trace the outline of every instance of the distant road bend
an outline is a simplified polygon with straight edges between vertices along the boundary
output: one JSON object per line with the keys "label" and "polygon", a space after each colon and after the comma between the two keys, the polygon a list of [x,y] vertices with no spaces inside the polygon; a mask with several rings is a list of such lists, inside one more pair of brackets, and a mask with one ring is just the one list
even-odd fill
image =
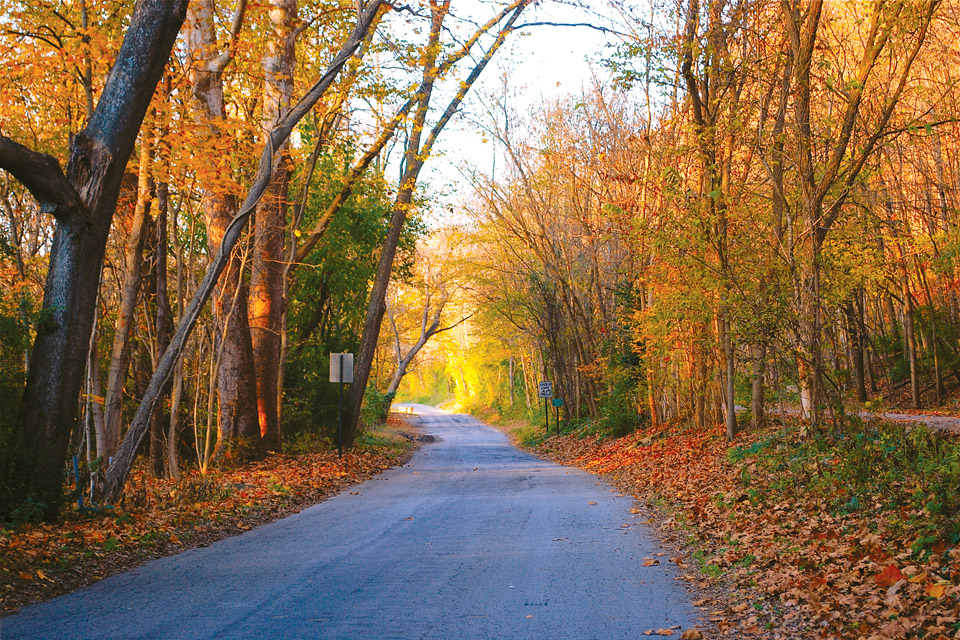
{"label": "distant road bend", "polygon": [[164,558],[0,620],[0,639],[269,639],[473,639],[614,640],[640,637],[645,631],[674,627],[676,636],[699,621],[695,609],[669,561],[645,567],[643,559],[661,551],[654,539],[629,511],[634,502],[586,473],[545,462],[510,446],[504,435],[472,418],[413,405],[423,432],[438,438],[418,451],[409,465],[391,471],[295,515],[206,547]]}

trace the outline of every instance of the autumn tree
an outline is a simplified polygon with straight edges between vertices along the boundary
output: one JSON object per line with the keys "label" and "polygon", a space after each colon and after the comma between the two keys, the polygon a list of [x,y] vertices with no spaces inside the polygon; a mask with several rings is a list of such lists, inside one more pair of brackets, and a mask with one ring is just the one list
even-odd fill
{"label": "autumn tree", "polygon": [[44,294],[44,321],[35,341],[19,419],[14,426],[11,451],[18,452],[3,463],[5,490],[0,498],[0,512],[7,514],[27,497],[38,504],[47,520],[56,518],[61,504],[62,467],[76,414],[105,246],[124,170],[147,109],[185,15],[186,1],[144,0],[136,5],[125,37],[102,92],[85,127],[73,139],[65,172],[56,158],[32,150],[5,136],[0,137],[0,166],[21,181],[56,220],[57,228],[52,244]]}

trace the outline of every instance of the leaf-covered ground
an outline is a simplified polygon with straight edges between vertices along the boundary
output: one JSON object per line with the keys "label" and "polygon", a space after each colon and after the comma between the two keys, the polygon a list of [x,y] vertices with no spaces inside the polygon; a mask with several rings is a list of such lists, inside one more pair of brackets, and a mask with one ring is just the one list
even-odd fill
{"label": "leaf-covered ground", "polygon": [[653,507],[669,536],[684,538],[688,554],[672,560],[682,567],[697,567],[701,586],[717,585],[725,595],[698,601],[721,635],[733,637],[794,638],[960,638],[960,553],[957,521],[960,486],[960,440],[897,425],[866,425],[854,433],[802,438],[792,428],[742,436],[731,448],[720,429],[647,429],[616,439],[602,439],[582,433],[551,437],[536,444],[535,451],[561,463],[575,465],[602,475]]}
{"label": "leaf-covered ground", "polygon": [[202,476],[195,472],[185,472],[178,482],[154,479],[137,470],[129,480],[125,500],[118,508],[79,511],[75,502],[58,524],[26,525],[5,529],[0,526],[0,612],[8,612],[33,602],[62,594],[140,564],[147,560],[204,545],[296,512],[409,459],[412,446],[396,434],[406,432],[404,424],[391,415],[390,438],[378,438],[376,443],[354,453],[345,453],[342,459],[330,452],[295,455],[272,455],[261,461],[229,470],[216,470]]}

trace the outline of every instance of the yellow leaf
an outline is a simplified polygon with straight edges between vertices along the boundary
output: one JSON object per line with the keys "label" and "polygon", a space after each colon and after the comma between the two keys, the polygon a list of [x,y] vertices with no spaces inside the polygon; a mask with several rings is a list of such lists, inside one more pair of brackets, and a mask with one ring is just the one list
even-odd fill
{"label": "yellow leaf", "polygon": [[941,584],[933,584],[925,586],[925,591],[927,595],[933,598],[942,598],[945,594],[946,589],[945,585]]}

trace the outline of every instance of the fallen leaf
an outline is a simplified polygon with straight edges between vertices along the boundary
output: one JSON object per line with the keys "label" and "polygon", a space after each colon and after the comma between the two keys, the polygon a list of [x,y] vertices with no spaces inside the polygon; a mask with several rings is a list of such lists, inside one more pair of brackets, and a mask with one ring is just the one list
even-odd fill
{"label": "fallen leaf", "polygon": [[896,565],[889,565],[882,571],[874,576],[874,579],[879,586],[886,588],[890,587],[903,578],[902,573]]}
{"label": "fallen leaf", "polygon": [[925,593],[930,597],[938,599],[943,597],[945,595],[946,589],[945,585],[941,584],[931,584],[925,586]]}
{"label": "fallen leaf", "polygon": [[680,634],[680,640],[703,640],[703,634],[699,630],[693,629],[689,629]]}

